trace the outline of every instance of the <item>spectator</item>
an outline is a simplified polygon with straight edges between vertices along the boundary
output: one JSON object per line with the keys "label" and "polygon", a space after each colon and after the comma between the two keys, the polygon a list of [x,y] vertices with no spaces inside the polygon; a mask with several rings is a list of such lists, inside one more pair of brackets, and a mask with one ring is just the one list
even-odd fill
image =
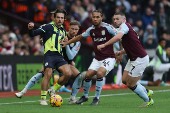
{"label": "spectator", "polygon": [[47,13],[48,13],[47,7],[43,4],[43,0],[39,0],[36,2],[34,2],[33,7],[34,18],[33,16],[34,23],[35,22],[42,24],[47,23],[47,19],[48,17]]}
{"label": "spectator", "polygon": [[129,1],[125,0],[117,0],[116,3],[117,4],[121,4],[125,7],[126,11],[126,13],[129,13],[131,9],[131,3],[130,5]]}
{"label": "spectator", "polygon": [[97,8],[92,4],[90,4],[87,9],[87,12],[86,10],[81,19],[81,23],[82,22],[90,15],[88,13],[93,11]]}
{"label": "spectator", "polygon": [[10,42],[6,40],[4,40],[2,44],[3,44],[3,47],[5,50],[4,49],[5,55],[13,55],[13,51],[11,50],[11,46],[12,47]]}
{"label": "spectator", "polygon": [[162,0],[162,2],[160,2],[160,7],[164,7],[165,11],[166,14],[169,15],[170,15],[169,13],[170,11],[170,2],[167,0]]}
{"label": "spectator", "polygon": [[136,5],[132,5],[131,11],[127,14],[127,18],[129,19],[130,17],[132,19],[133,23],[136,23],[137,19],[140,19],[141,17],[141,15],[139,11],[138,10]]}
{"label": "spectator", "polygon": [[149,0],[148,5],[149,8],[150,6],[151,10],[151,15],[154,16],[155,16],[155,12],[157,12],[159,8],[159,5],[157,5],[155,0]]}
{"label": "spectator", "polygon": [[164,7],[160,7],[159,11],[156,16],[155,19],[156,20],[158,24],[157,23],[159,31],[159,35],[163,33],[164,32],[166,32],[168,26],[170,26],[170,22],[169,17],[166,13],[165,14]]}
{"label": "spectator", "polygon": [[86,12],[87,10],[87,8],[90,4],[89,0],[83,0],[83,2],[82,7],[83,7]]}
{"label": "spectator", "polygon": [[81,18],[84,14],[85,12],[85,11],[83,7],[81,5],[81,1],[80,0],[76,0],[75,5],[75,12],[80,15]]}
{"label": "spectator", "polygon": [[80,21],[80,17],[78,13],[75,12],[75,5],[71,5],[71,10],[70,8],[69,15],[71,20],[75,20]]}
{"label": "spectator", "polygon": [[84,31],[88,29],[89,27],[93,25],[92,20],[92,11],[89,11],[88,13],[88,17],[83,21],[81,27],[82,31]]}
{"label": "spectator", "polygon": [[[65,8],[67,12],[69,12],[71,8],[71,7],[74,3],[74,0],[66,0],[65,4]],[[54,10],[55,10],[55,9],[54,8]],[[53,11],[53,10],[52,9],[52,11]]]}
{"label": "spectator", "polygon": [[153,30],[153,34],[157,34],[158,38],[159,36],[157,33],[157,21],[155,20],[152,21]]}
{"label": "spectator", "polygon": [[142,17],[143,27],[144,31],[145,30],[147,25],[151,24],[153,20],[153,18],[151,12],[151,8],[147,7],[145,10],[145,15],[144,13]]}
{"label": "spectator", "polygon": [[146,37],[146,41],[144,43],[144,48],[147,49],[155,49],[157,47],[157,43],[156,40],[155,40],[153,35],[149,35]]}
{"label": "spectator", "polygon": [[158,42],[157,35],[155,34],[153,34],[153,26],[152,25],[148,25],[145,32],[144,31],[143,40],[143,44],[145,44],[147,42],[148,38],[149,35],[153,35],[152,36],[156,42],[156,46],[157,44],[157,40]]}
{"label": "spectator", "polygon": [[112,8],[109,7],[111,7],[109,3],[105,0],[100,0],[98,4],[97,9],[100,7],[101,8],[103,13],[105,14],[106,20],[107,22],[110,21],[110,15],[112,14],[107,12]]}
{"label": "spectator", "polygon": [[21,36],[19,27],[18,26],[14,26],[13,31],[14,29],[14,33],[15,33],[18,40],[21,40]]}
{"label": "spectator", "polygon": [[144,31],[142,25],[142,20],[140,19],[139,18],[136,22],[136,27],[140,28],[139,29],[139,30],[138,34],[142,41],[143,39],[143,35]]}

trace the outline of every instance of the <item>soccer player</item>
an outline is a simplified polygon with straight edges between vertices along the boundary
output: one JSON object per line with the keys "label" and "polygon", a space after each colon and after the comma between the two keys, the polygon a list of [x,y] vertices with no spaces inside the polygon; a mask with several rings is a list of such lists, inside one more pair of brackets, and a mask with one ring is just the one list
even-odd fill
{"label": "soccer player", "polygon": [[140,80],[140,82],[142,85],[157,86],[161,85],[161,81],[164,73],[168,72],[170,69],[169,57],[170,55],[170,47],[167,47],[165,51],[166,40],[164,38],[160,38],[158,43],[159,43],[157,48],[156,49],[156,53],[154,57],[150,62],[148,66],[152,67],[153,69],[153,82],[151,81]]}
{"label": "soccer player", "polygon": [[53,72],[54,67],[63,74],[59,79],[57,85],[60,86],[64,85],[69,79],[71,77],[72,73],[70,67],[66,61],[64,59],[62,55],[63,55],[62,47],[61,46],[59,42],[61,41],[59,40],[64,40],[65,35],[66,37],[66,32],[64,28],[61,27],[67,14],[66,15],[66,11],[63,9],[57,9],[54,15],[54,24],[45,24],[39,27],[41,28],[34,30],[32,30],[34,26],[34,22],[33,24],[32,22],[28,24],[29,34],[31,36],[42,35],[43,39],[44,49],[44,77],[41,83],[41,98],[40,105],[48,105],[46,101],[47,89],[48,91],[49,86],[49,82]]}
{"label": "soccer player", "polygon": [[[82,84],[82,81],[84,77],[84,75],[81,75],[77,68],[75,68],[74,63],[73,61],[72,61],[74,57],[75,57],[78,52],[80,48],[80,41],[74,43],[72,43],[69,45],[65,46],[65,49],[62,50],[67,52],[63,52],[68,54],[66,55],[65,54],[64,53],[64,57],[69,64],[71,64],[70,66],[72,73],[72,77],[76,77],[76,78],[73,84],[72,88],[72,92],[70,97],[69,104],[75,104],[76,100],[75,97],[79,90]],[[80,25],[78,21],[72,21],[71,23],[70,21],[69,31],[67,36],[68,38],[68,40],[73,39],[77,34],[79,30]],[[49,96],[54,95],[55,95],[55,93],[59,88],[59,86],[58,85],[54,85],[54,87],[48,90],[48,93],[51,95]],[[68,56],[66,58],[65,56],[66,56]]]}
{"label": "soccer player", "polygon": [[114,14],[114,22],[117,28],[118,27],[119,29],[117,35],[115,36],[107,42],[101,45],[98,45],[97,49],[101,51],[110,45],[120,40],[124,49],[124,50],[119,51],[115,52],[115,54],[117,57],[116,61],[117,60],[120,62],[122,59],[122,54],[124,54],[126,53],[129,58],[129,59],[124,70],[123,76],[122,78],[122,82],[125,84],[134,92],[145,101],[144,102],[140,107],[147,107],[153,104],[154,103],[153,99],[150,98],[153,93],[153,91],[149,90],[149,91],[137,81],[140,79],[143,72],[146,67],[149,63],[149,57],[146,52],[142,45],[136,32],[135,32],[130,24],[126,22],[126,18],[124,13],[120,12]]}
{"label": "soccer player", "polygon": [[[78,84],[76,81],[83,81],[78,79],[82,79],[81,76],[80,72],[74,67],[74,62],[72,61],[73,59],[77,54],[80,48],[80,44],[81,46],[80,42],[75,42],[77,43],[73,43],[69,45],[67,45],[64,49],[63,47],[63,51],[64,59],[69,63],[67,64],[71,64],[70,67],[71,65],[71,70],[73,73],[73,77],[76,77],[75,81],[76,84]],[[40,79],[44,77],[44,66],[42,66],[42,67],[39,73],[38,73],[31,78],[25,87],[21,92],[15,93],[15,95],[19,98],[21,98],[27,91],[28,90],[36,84]],[[80,26],[80,23],[77,21],[71,21],[70,23],[69,30],[67,34],[67,37],[70,39],[74,38],[77,34],[79,30]],[[79,83],[79,85],[80,84],[82,83]],[[56,91],[55,87],[54,88]]]}
{"label": "soccer player", "polygon": [[95,57],[92,62],[85,76],[85,84],[83,90],[84,88],[84,95],[75,103],[80,104],[88,100],[88,96],[89,90],[91,86],[91,81],[92,77],[96,74],[97,76],[96,85],[96,89],[95,96],[91,105],[97,105],[99,102],[100,101],[99,97],[102,89],[103,83],[103,77],[107,75],[114,67],[116,61],[115,59],[115,55],[113,49],[113,45],[111,45],[107,47],[102,51],[98,51],[97,49],[97,45],[102,44],[106,42],[112,38],[112,36],[116,34],[116,29],[112,26],[106,23],[102,22],[103,16],[102,12],[98,10],[94,10],[92,13],[92,19],[93,25],[86,30],[85,32],[80,35],[79,35],[72,39],[67,42],[61,42],[64,48],[68,44],[76,42],[82,39],[82,38],[86,38],[89,36],[91,36],[93,40],[94,44],[94,47]]}

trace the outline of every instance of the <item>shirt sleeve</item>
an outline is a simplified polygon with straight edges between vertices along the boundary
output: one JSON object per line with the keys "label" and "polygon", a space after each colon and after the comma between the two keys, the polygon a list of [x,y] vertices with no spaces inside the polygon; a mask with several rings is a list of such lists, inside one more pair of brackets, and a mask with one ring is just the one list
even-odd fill
{"label": "shirt sleeve", "polygon": [[69,60],[73,60],[73,59],[77,54],[80,48],[81,44],[79,41],[78,41],[75,46],[71,49],[70,48],[68,44],[66,47],[66,53],[68,57]]}
{"label": "shirt sleeve", "polygon": [[39,35],[42,35],[46,32],[47,28],[46,24],[42,25],[37,29],[35,30],[29,30],[29,35],[32,37]]}
{"label": "shirt sleeve", "polygon": [[82,32],[82,37],[86,38],[90,36],[90,33],[91,27],[89,28],[83,33]]}
{"label": "shirt sleeve", "polygon": [[117,34],[117,28],[116,30],[113,26],[109,25],[111,26],[106,26],[107,29],[110,34],[115,35]]}
{"label": "shirt sleeve", "polygon": [[129,30],[128,26],[124,23],[122,23],[119,28],[118,31],[119,34],[120,32],[124,34],[126,34],[130,31]]}

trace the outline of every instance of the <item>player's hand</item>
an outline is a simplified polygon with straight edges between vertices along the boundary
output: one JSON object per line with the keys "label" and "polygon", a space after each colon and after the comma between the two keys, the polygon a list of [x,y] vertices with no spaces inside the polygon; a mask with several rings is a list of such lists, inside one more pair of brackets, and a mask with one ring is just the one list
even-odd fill
{"label": "player's hand", "polygon": [[115,54],[117,58],[120,54],[121,56],[121,51],[116,51]]}
{"label": "player's hand", "polygon": [[116,61],[119,65],[121,61],[122,63],[123,55],[120,55],[116,57]]}
{"label": "player's hand", "polygon": [[28,25],[28,29],[30,30],[34,27],[34,23],[32,22],[31,21]]}
{"label": "player's hand", "polygon": [[67,45],[66,42],[65,42],[62,40],[60,40],[60,44],[63,48],[64,47]]}
{"label": "player's hand", "polygon": [[67,36],[64,38],[64,42],[67,42],[68,41],[68,37]]}
{"label": "player's hand", "polygon": [[75,66],[75,62],[73,60],[71,63],[72,66]]}
{"label": "player's hand", "polygon": [[105,44],[100,44],[102,45],[98,45],[97,48],[100,52],[101,50],[101,49],[105,47]]}

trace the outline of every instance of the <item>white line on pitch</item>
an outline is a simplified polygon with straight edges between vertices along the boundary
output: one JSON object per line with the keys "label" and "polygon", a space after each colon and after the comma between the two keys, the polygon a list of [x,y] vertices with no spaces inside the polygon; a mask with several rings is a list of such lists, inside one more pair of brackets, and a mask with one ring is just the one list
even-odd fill
{"label": "white line on pitch", "polygon": [[[125,95],[136,94],[134,93],[122,93],[118,94],[112,94],[104,95],[100,95],[100,97],[113,96],[121,95]],[[36,101],[25,101],[23,102],[18,102],[4,103],[0,103],[0,105],[10,104],[19,103],[23,103],[34,102],[38,102]],[[170,90],[157,90],[155,91],[153,92],[166,92],[170,91]],[[62,98],[65,99],[71,99],[69,98]],[[95,96],[89,96],[90,98]],[[80,97],[75,97],[78,98]],[[39,99],[38,101],[40,101]],[[48,101],[48,100],[47,99],[47,101]]]}

